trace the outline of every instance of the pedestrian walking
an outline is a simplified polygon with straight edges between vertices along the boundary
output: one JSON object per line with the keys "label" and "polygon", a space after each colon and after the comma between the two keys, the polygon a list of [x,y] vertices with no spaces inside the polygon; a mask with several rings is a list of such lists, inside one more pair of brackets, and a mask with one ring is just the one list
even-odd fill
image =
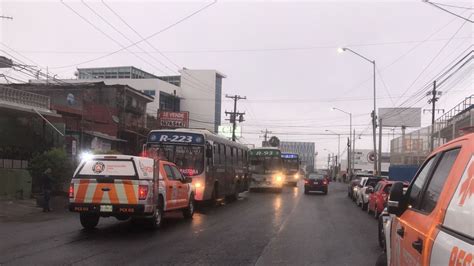
{"label": "pedestrian walking", "polygon": [[43,212],[49,212],[51,211],[50,206],[50,201],[52,186],[52,180],[51,173],[52,171],[50,167],[43,172],[42,179],[41,178],[42,182],[43,200]]}

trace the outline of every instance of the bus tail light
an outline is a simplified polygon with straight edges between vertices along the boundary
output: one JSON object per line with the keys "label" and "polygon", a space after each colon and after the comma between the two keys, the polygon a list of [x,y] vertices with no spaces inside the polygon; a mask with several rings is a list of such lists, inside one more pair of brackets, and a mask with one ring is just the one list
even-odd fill
{"label": "bus tail light", "polygon": [[74,184],[70,184],[69,191],[69,198],[74,198]]}
{"label": "bus tail light", "polygon": [[138,193],[139,195],[139,200],[145,200],[147,198],[148,192],[148,185],[139,185]]}

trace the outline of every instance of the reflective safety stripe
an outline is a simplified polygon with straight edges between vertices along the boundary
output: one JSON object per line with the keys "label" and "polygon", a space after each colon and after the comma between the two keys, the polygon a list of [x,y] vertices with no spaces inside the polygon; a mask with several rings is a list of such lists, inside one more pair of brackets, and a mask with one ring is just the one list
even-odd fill
{"label": "reflective safety stripe", "polygon": [[88,185],[90,180],[86,179],[80,180],[79,179],[79,184],[77,188],[77,190],[75,186],[75,191],[77,191],[76,195],[75,196],[75,202],[78,203],[82,203],[84,202],[88,187],[89,187]]}
{"label": "reflective safety stripe", "polygon": [[123,180],[123,184],[128,201],[128,204],[137,204],[137,202],[138,200],[134,190],[134,185],[133,187],[132,181],[127,180]]}

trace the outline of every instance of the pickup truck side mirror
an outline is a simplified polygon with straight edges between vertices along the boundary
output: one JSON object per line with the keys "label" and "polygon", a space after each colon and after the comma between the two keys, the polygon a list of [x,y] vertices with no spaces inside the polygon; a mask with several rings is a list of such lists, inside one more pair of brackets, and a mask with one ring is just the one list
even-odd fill
{"label": "pickup truck side mirror", "polygon": [[394,214],[398,216],[402,214],[403,210],[402,205],[404,197],[403,187],[403,183],[401,182],[397,182],[392,185],[392,186],[390,190],[390,193],[387,204],[389,214]]}
{"label": "pickup truck side mirror", "polygon": [[192,178],[190,177],[186,177],[183,179],[183,183],[192,183]]}

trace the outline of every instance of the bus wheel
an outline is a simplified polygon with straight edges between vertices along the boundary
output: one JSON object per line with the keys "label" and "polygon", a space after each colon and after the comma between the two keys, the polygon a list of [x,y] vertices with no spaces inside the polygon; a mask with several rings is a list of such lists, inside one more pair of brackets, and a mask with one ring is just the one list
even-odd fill
{"label": "bus wheel", "polygon": [[80,220],[81,224],[85,229],[90,230],[96,227],[99,221],[100,217],[98,214],[82,213],[80,215]]}
{"label": "bus wheel", "polygon": [[235,185],[234,189],[233,194],[227,197],[228,201],[233,202],[231,201],[236,201],[238,199],[240,187],[240,183],[239,183]]}

